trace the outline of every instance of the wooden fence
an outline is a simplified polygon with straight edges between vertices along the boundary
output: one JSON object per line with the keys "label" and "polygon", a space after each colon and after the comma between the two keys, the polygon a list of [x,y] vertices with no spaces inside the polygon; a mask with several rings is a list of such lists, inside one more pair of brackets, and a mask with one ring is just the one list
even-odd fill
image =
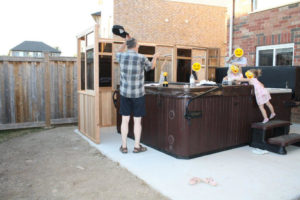
{"label": "wooden fence", "polygon": [[45,58],[0,57],[0,130],[36,127],[47,127],[53,124],[72,123],[77,122],[77,67],[76,58],[70,57],[50,57],[46,54]]}

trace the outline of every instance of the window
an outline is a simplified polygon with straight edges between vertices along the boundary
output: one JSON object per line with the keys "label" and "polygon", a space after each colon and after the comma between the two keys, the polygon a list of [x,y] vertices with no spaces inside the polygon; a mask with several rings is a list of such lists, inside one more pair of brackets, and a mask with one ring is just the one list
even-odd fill
{"label": "window", "polygon": [[257,47],[256,52],[256,66],[292,66],[293,64],[294,44],[290,43],[291,44],[274,45]]}
{"label": "window", "polygon": [[94,88],[94,54],[93,56],[94,52],[94,49],[90,49],[86,51],[86,55],[87,71],[86,69],[87,75],[87,89],[93,90]]}
{"label": "window", "polygon": [[155,54],[155,47],[149,46],[140,46],[138,52],[141,54],[151,55]]}
{"label": "window", "polygon": [[99,87],[111,87],[112,85],[112,56],[107,56],[99,55]]}
{"label": "window", "polygon": [[112,43],[100,42],[99,43],[99,66],[99,87],[111,87],[112,85]]}
{"label": "window", "polygon": [[220,63],[219,57],[220,59],[219,53],[219,49],[209,49],[208,52],[208,66],[219,66],[219,61]]}
{"label": "window", "polygon": [[33,52],[33,57],[38,57],[38,52]]}
{"label": "window", "polygon": [[[144,76],[144,80],[148,82],[154,82],[155,75],[154,71],[156,70],[145,71],[144,74],[145,72]],[[151,63],[152,61],[152,57],[148,57],[148,59]]]}
{"label": "window", "polygon": [[94,36],[95,38],[94,33],[93,31],[92,33],[91,33],[86,36],[87,38],[87,45],[85,46],[90,47],[94,45],[94,40],[95,42],[94,38],[95,40]]}
{"label": "window", "polygon": [[192,52],[191,49],[177,49],[177,82],[189,82],[190,74],[191,76],[191,56]]}
{"label": "window", "polygon": [[86,44],[85,40],[80,40],[80,56],[81,60],[80,64],[81,72],[81,90],[85,90],[85,56]]}
{"label": "window", "polygon": [[20,56],[20,55],[18,51],[13,51],[12,54],[12,56]]}
{"label": "window", "polygon": [[269,9],[286,5],[298,2],[295,0],[252,0],[253,10],[254,11],[264,10]]}
{"label": "window", "polygon": [[105,52],[108,53],[112,53],[112,43],[107,43],[99,42],[99,52],[101,53]]}
{"label": "window", "polygon": [[[155,53],[155,47],[153,46],[141,46],[143,45],[139,46],[139,48],[138,53],[143,54],[148,58],[151,63],[153,56]],[[155,76],[155,69],[153,70],[147,71],[147,72],[145,71],[144,81],[150,82],[154,82]]]}

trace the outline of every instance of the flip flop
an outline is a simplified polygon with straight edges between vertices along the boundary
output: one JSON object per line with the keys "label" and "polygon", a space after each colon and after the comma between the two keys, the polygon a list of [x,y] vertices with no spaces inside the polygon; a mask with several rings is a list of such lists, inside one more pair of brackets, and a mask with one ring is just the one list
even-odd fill
{"label": "flip flop", "polygon": [[197,177],[194,177],[190,179],[189,184],[191,185],[195,185],[201,182],[202,180],[201,179]]}
{"label": "flip flop", "polygon": [[203,181],[203,182],[208,184],[212,186],[216,186],[217,185],[217,181],[216,183],[213,178],[209,177],[210,178],[205,178]]}
{"label": "flip flop", "polygon": [[134,147],[133,153],[138,153],[147,151],[147,148],[142,146],[141,144],[139,148]]}
{"label": "flip flop", "polygon": [[121,144],[120,150],[123,154],[128,153],[128,151],[127,147],[123,148]]}

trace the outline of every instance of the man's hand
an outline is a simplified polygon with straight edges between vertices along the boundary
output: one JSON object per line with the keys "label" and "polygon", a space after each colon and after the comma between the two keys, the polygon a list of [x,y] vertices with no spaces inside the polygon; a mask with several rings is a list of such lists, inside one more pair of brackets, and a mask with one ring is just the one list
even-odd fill
{"label": "man's hand", "polygon": [[129,34],[128,35],[127,33],[125,40],[126,38],[126,41],[132,38],[131,37]]}
{"label": "man's hand", "polygon": [[160,55],[160,53],[155,53],[153,57],[157,59]]}

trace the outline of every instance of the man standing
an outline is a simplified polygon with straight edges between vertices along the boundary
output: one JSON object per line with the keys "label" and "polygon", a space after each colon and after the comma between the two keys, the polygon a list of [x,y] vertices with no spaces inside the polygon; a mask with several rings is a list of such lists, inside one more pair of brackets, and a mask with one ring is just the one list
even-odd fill
{"label": "man standing", "polygon": [[[140,144],[141,132],[142,129],[141,122],[142,117],[145,115],[145,104],[144,77],[144,70],[148,71],[154,69],[156,65],[156,61],[158,57],[158,53],[154,55],[152,62],[149,61],[144,55],[138,54],[138,45],[136,39],[131,38],[127,35],[126,39],[126,43],[121,46],[116,55],[116,58],[120,65],[120,113],[122,117],[121,129],[122,143],[120,150],[123,154],[128,152],[127,146],[128,124],[129,126],[130,115],[133,114],[134,118],[134,134],[135,140],[134,149],[133,153],[137,153],[146,151],[147,149]],[[125,53],[125,44],[127,46],[127,50]]]}
{"label": "man standing", "polygon": [[236,48],[234,52],[231,57],[230,56],[228,60],[229,61],[225,62],[231,65],[237,65],[235,66],[243,67],[247,66],[247,58],[243,56],[243,50],[240,48]]}

